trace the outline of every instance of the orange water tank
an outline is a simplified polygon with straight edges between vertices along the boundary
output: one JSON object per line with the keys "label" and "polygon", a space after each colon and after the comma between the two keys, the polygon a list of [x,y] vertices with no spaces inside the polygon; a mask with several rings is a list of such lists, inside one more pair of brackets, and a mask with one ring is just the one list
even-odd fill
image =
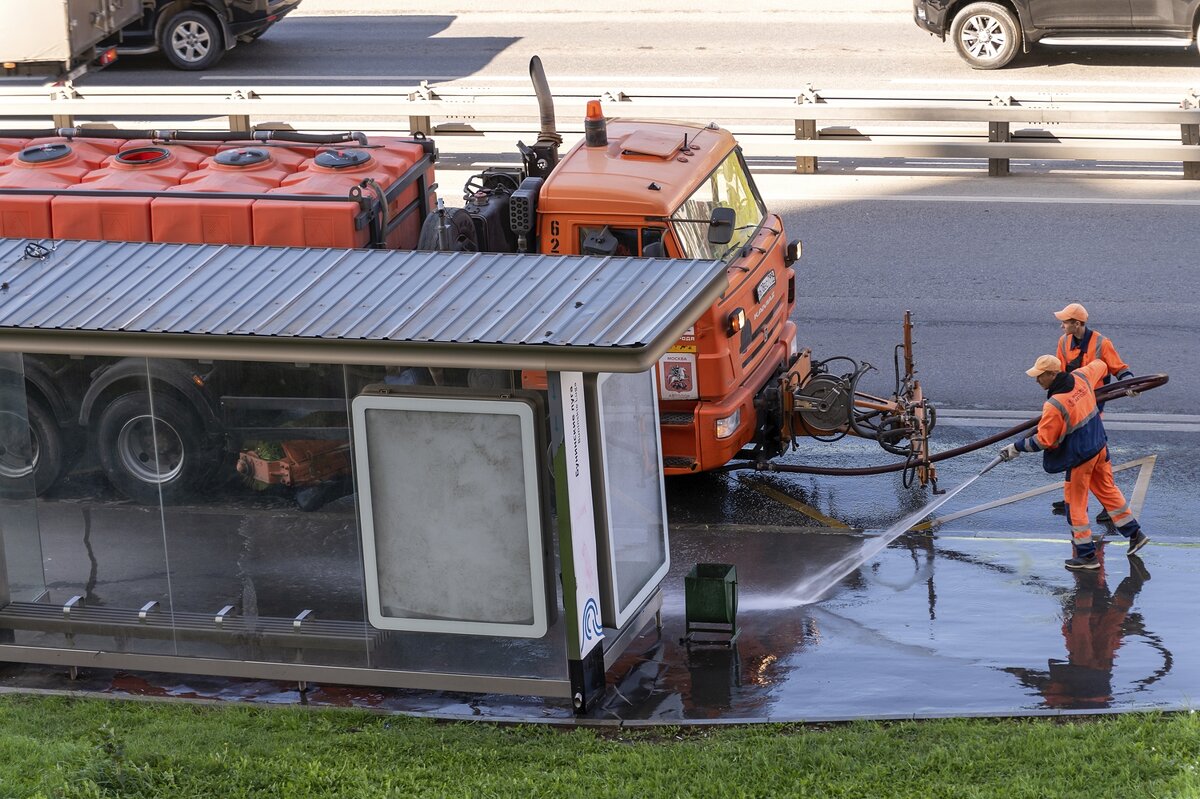
{"label": "orange water tank", "polygon": [[14,138],[0,138],[0,165],[7,164],[15,153],[26,147],[28,143],[28,139]]}
{"label": "orange water tank", "polygon": [[156,145],[140,142],[144,146],[124,149],[108,159],[102,168],[89,172],[77,185],[70,187],[52,200],[52,230],[55,238],[131,241],[152,241],[151,209],[152,197],[127,195],[93,196],[77,196],[78,191],[117,192],[160,192],[177,185],[207,157],[205,153],[180,145]]}
{"label": "orange water tank", "polygon": [[[254,244],[252,208],[255,198],[276,187],[299,167],[304,159],[304,155],[284,148],[248,146],[226,149],[205,160],[199,169],[186,176],[179,185],[167,189],[166,193],[188,192],[215,194],[212,198],[160,197],[153,199],[151,206],[153,240],[158,242]],[[219,194],[242,195],[224,197]]]}
{"label": "orange water tank", "polygon": [[[421,145],[405,139],[372,139],[372,146],[322,150],[300,170],[283,180],[279,188],[270,190],[253,207],[255,243],[265,245],[354,248],[372,245],[371,230],[365,219],[358,220],[363,210],[357,201],[334,202],[313,199],[273,200],[272,195],[348,198],[350,191],[368,179],[386,193],[425,153]],[[386,245],[390,248],[414,248],[419,233],[420,215],[415,212],[387,234]],[[387,219],[394,219],[403,208],[418,196],[415,185],[396,194],[388,204]],[[364,188],[365,196],[372,197],[371,188]],[[427,177],[432,186],[432,171]]]}
{"label": "orange water tank", "polygon": [[8,194],[0,191],[0,235],[11,237],[50,237],[52,233],[51,208],[52,192],[78,184],[84,175],[96,168],[106,156],[102,150],[88,143],[60,140],[35,140],[0,166],[0,189],[44,190],[46,194]]}

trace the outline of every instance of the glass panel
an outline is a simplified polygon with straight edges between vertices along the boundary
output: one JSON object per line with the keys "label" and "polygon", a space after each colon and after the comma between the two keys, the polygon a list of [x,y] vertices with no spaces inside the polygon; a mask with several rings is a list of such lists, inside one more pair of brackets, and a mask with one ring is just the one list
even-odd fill
{"label": "glass panel", "polygon": [[[759,198],[752,179],[740,156],[740,151],[736,150],[727,156],[708,178],[680,207],[672,216],[672,221],[683,250],[683,257],[725,260],[732,260],[743,245],[751,239],[765,218],[765,208]],[[732,208],[735,212],[733,239],[726,244],[713,244],[708,241],[709,223],[713,210],[718,207]]]}
{"label": "glass panel", "polygon": [[603,491],[612,586],[614,605],[606,609],[607,621],[619,627],[658,584],[668,567],[665,498],[661,470],[660,441],[657,426],[658,411],[652,373],[601,375],[597,381],[600,429],[600,445],[603,455],[605,487]]}
{"label": "glass panel", "polygon": [[[30,408],[26,395],[22,357],[18,354],[0,354],[0,607],[12,602],[33,602],[44,596],[45,587],[37,512],[35,479],[40,443],[39,432],[45,436],[44,425],[50,422],[39,407]],[[0,629],[0,640],[4,640],[4,632]]]}
{"label": "glass panel", "polygon": [[[170,614],[170,597],[160,510],[156,501],[147,507],[130,504],[109,479],[115,462],[111,441],[136,438],[136,424],[131,427],[113,415],[112,408],[145,406],[149,400],[145,359],[68,358],[38,355],[24,357],[35,462],[36,522],[22,548],[32,560],[24,568],[39,578],[43,569],[48,590],[39,594],[36,585],[9,610],[17,644],[124,652],[168,654],[174,651],[172,625],[139,623],[137,610],[153,601],[163,613]],[[94,401],[83,402],[91,375],[102,390]],[[89,432],[97,443],[95,447],[86,446]],[[79,425],[81,407],[87,424]]]}
{"label": "glass panel", "polygon": [[[7,414],[4,447],[13,465],[0,523],[3,536],[5,613],[24,602],[21,621],[0,620],[0,641],[22,645],[423,672],[565,679],[567,670],[562,603],[554,580],[549,580],[544,636],[527,639],[380,629],[368,623],[364,560],[351,463],[350,402],[367,386],[396,382],[396,375],[381,367],[65,357],[44,359],[39,367],[60,393],[61,474],[42,485],[25,473],[35,450],[29,433],[38,429],[20,384],[22,362],[10,358],[2,364],[11,389],[0,394],[0,414]],[[403,495],[406,487],[397,475],[385,475],[378,489]],[[440,466],[423,463],[420,444],[410,443],[413,462],[438,475]],[[542,558],[545,574],[556,573],[552,548]],[[439,378],[472,379],[469,372],[439,371]],[[548,481],[546,464],[537,461],[534,482]],[[469,603],[477,593],[472,585],[452,598]],[[484,457],[487,446],[463,454],[467,460]],[[480,552],[497,542],[482,536]],[[488,427],[477,432],[484,440],[496,431]],[[542,537],[553,548],[553,534]]]}
{"label": "glass panel", "polygon": [[[153,361],[151,437],[139,445],[154,454],[139,469],[138,458],[125,458],[135,495],[161,495],[179,654],[227,659],[365,667],[376,637],[364,621],[361,559],[352,494],[345,369],[338,365],[301,365],[264,362]],[[382,379],[382,370],[375,370],[365,380]]]}

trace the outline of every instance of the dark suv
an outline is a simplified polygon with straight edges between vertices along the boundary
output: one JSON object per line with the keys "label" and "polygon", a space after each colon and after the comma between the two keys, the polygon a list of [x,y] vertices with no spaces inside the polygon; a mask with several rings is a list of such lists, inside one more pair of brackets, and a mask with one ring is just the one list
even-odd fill
{"label": "dark suv", "polygon": [[978,2],[971,0],[914,0],[914,19],[917,25],[944,40],[949,34],[962,58],[975,69],[993,69],[1005,66],[1021,51],[1028,52],[1032,44],[1082,46],[1186,47],[1196,40],[1200,0],[1001,0],[997,2]]}
{"label": "dark suv", "polygon": [[215,65],[225,53],[239,42],[250,42],[259,37],[273,24],[295,9],[302,0],[143,0],[143,18],[122,31],[118,54],[129,55],[162,52],[172,65],[182,70],[203,70]]}

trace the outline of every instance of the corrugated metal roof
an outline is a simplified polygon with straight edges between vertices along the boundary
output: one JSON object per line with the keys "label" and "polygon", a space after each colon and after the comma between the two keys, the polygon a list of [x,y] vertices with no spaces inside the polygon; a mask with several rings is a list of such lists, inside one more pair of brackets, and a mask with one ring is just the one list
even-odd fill
{"label": "corrugated metal roof", "polygon": [[[536,347],[572,351],[616,348],[636,351],[639,363],[692,322],[725,286],[725,266],[714,261],[405,251],[319,249],[149,243],[0,239],[0,348],[13,351],[18,338],[27,352],[30,340],[80,341],[86,334],[93,349],[104,339],[127,347],[140,341],[170,348],[211,349],[219,336],[228,344],[245,339],[300,343],[388,343],[388,353],[414,348],[424,352],[454,346],[461,357],[464,346],[479,347],[479,357],[493,365],[499,349]],[[282,354],[277,360],[293,360],[294,354]],[[386,359],[416,363],[411,357]]]}

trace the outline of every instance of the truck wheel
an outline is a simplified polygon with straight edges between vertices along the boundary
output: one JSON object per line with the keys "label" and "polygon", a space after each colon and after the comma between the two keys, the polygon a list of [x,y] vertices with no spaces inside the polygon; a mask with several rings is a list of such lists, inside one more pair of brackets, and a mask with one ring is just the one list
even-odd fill
{"label": "truck wheel", "polygon": [[170,503],[187,498],[205,485],[220,457],[219,448],[208,446],[204,439],[202,422],[188,405],[168,394],[160,393],[155,396],[152,409],[149,396],[142,391],[119,396],[104,409],[100,417],[97,436],[100,462],[109,480],[118,491],[129,498],[144,504]]}
{"label": "truck wheel", "polygon": [[196,10],[185,10],[174,15],[163,25],[159,43],[160,49],[173,66],[182,70],[202,70],[212,67],[223,57],[225,50],[221,26],[211,15]]}
{"label": "truck wheel", "polygon": [[64,438],[52,413],[40,401],[28,399],[26,419],[10,409],[15,407],[6,397],[0,400],[0,495],[13,498],[28,497],[31,490],[34,496],[40,496],[52,486],[61,475],[65,463]]}
{"label": "truck wheel", "polygon": [[1008,9],[996,3],[982,2],[971,4],[963,8],[955,17],[952,29],[952,37],[959,54],[973,69],[996,69],[1006,66],[1018,53],[1021,42],[1021,33],[1018,20]]}

